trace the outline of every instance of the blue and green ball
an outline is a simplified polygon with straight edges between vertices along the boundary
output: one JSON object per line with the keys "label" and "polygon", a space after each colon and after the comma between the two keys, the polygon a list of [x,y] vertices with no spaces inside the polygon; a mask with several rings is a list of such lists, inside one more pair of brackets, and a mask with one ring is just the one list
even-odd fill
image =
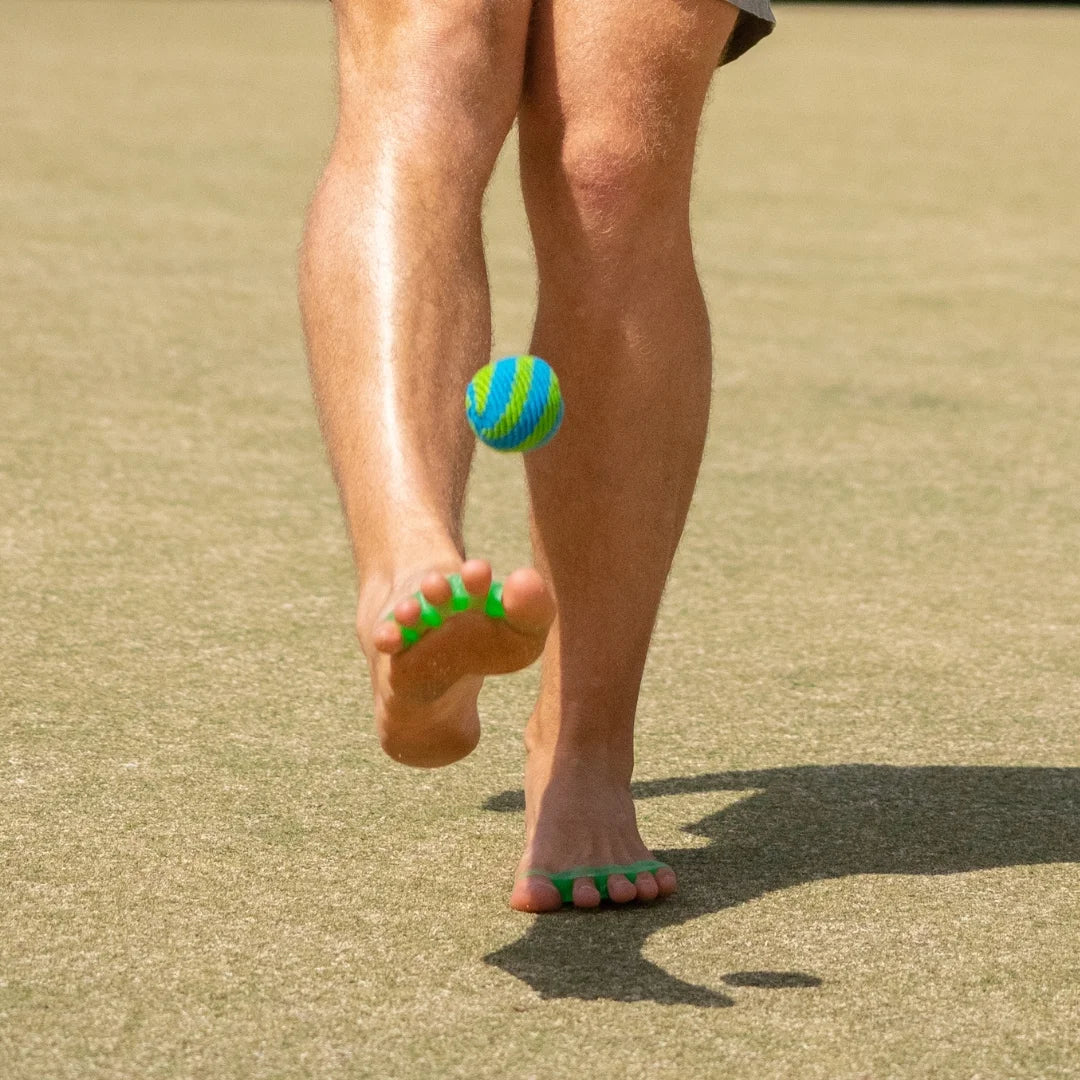
{"label": "blue and green ball", "polygon": [[523,355],[500,359],[480,369],[469,383],[466,393],[466,412],[471,427],[482,442],[496,450],[506,452],[526,452],[544,445],[554,436],[561,423],[564,409],[558,378],[548,364],[538,357]]}

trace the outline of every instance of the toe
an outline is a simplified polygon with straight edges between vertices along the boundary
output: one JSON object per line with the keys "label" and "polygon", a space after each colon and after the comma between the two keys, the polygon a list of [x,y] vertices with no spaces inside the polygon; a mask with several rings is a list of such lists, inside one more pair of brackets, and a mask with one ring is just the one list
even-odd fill
{"label": "toe", "polygon": [[654,874],[659,896],[668,896],[674,894],[677,890],[677,880],[674,871],[669,867],[664,866],[656,870]]}
{"label": "toe", "polygon": [[607,880],[607,891],[610,899],[616,903],[626,903],[634,899],[637,894],[635,887],[624,874],[612,874]]}
{"label": "toe", "polygon": [[573,888],[573,902],[576,907],[583,908],[594,908],[599,906],[601,902],[601,895],[594,882],[589,878],[579,878],[574,881]]}
{"label": "toe", "polygon": [[474,597],[486,597],[492,583],[492,570],[490,564],[484,560],[475,559],[464,562],[460,574],[463,584],[470,595]]}
{"label": "toe", "polygon": [[372,636],[372,643],[379,652],[385,652],[390,658],[401,651],[405,644],[405,639],[402,635],[401,628],[396,622],[380,622],[375,628],[375,632]]}
{"label": "toe", "polygon": [[540,913],[558,910],[563,906],[563,899],[555,885],[546,877],[539,875],[528,875],[518,878],[511,893],[510,906],[515,910],[532,913]]}
{"label": "toe", "polygon": [[652,873],[645,871],[637,874],[634,883],[638,900],[647,902],[655,899],[659,894],[659,887]]}
{"label": "toe", "polygon": [[373,644],[376,650],[387,655],[394,655],[402,650],[404,643],[400,628],[395,622],[387,620],[377,626],[372,637]]}
{"label": "toe", "polygon": [[422,594],[429,603],[438,606],[448,603],[452,597],[452,590],[450,584],[444,575],[434,571],[424,577],[421,583],[420,590]]}
{"label": "toe", "polygon": [[505,580],[503,586],[502,601],[509,624],[521,633],[537,633],[545,631],[551,624],[555,616],[555,603],[543,578],[534,568],[526,567],[514,571]]}
{"label": "toe", "polygon": [[394,617],[401,626],[414,627],[420,618],[421,608],[415,597],[409,596],[396,604],[393,610]]}

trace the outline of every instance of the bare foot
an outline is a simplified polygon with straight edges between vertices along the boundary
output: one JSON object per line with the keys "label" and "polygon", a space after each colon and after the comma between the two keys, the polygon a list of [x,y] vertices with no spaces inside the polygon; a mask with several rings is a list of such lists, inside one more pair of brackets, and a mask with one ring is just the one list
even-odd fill
{"label": "bare foot", "polygon": [[[652,858],[638,832],[628,776],[591,761],[585,754],[570,758],[551,758],[533,751],[526,765],[526,845],[509,905],[520,911],[538,913],[558,910],[565,904],[561,893],[548,876],[576,868],[627,867]],[[637,872],[632,882],[626,875],[613,873],[607,878],[606,891],[611,901],[620,905],[634,900],[649,901],[675,893],[678,885],[672,868],[664,866],[653,871]],[[592,908],[601,904],[602,894],[592,878],[584,876],[573,881],[572,900],[575,907]]]}
{"label": "bare foot", "polygon": [[[540,654],[555,613],[555,604],[542,577],[532,568],[518,569],[503,581],[501,602],[506,618],[489,617],[482,609],[492,583],[491,566],[484,560],[470,560],[455,568],[403,572],[388,586],[375,583],[361,593],[356,629],[369,663],[374,691],[377,728],[384,750],[397,761],[419,767],[435,767],[451,763],[471,752],[480,737],[476,702],[485,675],[513,672],[530,665]],[[477,609],[456,612],[437,627],[424,626],[417,590],[431,606],[444,608],[452,602],[453,591],[447,575],[457,572]],[[425,631],[418,641],[409,644],[403,631]]]}

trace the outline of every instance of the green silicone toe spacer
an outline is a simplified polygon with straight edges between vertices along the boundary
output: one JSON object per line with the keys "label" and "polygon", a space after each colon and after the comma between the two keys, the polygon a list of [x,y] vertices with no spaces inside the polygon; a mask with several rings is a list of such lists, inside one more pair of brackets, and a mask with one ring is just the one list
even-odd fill
{"label": "green silicone toe spacer", "polygon": [[443,624],[443,617],[437,608],[433,605],[424,597],[422,593],[417,593],[417,598],[419,602],[421,610],[421,620],[427,627],[434,628]]}
{"label": "green silicone toe spacer", "polygon": [[[413,594],[420,606],[420,623],[415,627],[399,626],[403,641],[402,651],[407,650],[430,630],[441,626],[447,619],[460,612],[468,610],[483,611],[488,617],[505,619],[506,615],[502,600],[503,584],[497,581],[493,582],[485,599],[471,596],[465,586],[459,574],[446,576],[452,592],[450,600],[443,604],[433,606],[420,591]],[[395,616],[391,613],[386,616],[386,621],[396,622]]]}
{"label": "green silicone toe spacer", "polygon": [[503,587],[501,582],[493,582],[490,588],[484,610],[486,615],[495,618],[505,618],[505,611],[502,601],[502,595]]}
{"label": "green silicone toe spacer", "polygon": [[580,878],[590,878],[599,892],[602,900],[609,899],[607,888],[608,879],[614,875],[623,875],[633,884],[638,874],[644,872],[653,872],[662,868],[669,868],[668,864],[655,860],[644,860],[624,866],[578,867],[553,874],[539,870],[528,870],[523,876],[536,876],[546,878],[556,887],[564,903],[573,902],[573,883]]}
{"label": "green silicone toe spacer", "polygon": [[468,610],[471,605],[472,598],[465,587],[460,574],[449,575],[447,579],[451,587],[452,595],[451,605],[454,612],[458,612]]}

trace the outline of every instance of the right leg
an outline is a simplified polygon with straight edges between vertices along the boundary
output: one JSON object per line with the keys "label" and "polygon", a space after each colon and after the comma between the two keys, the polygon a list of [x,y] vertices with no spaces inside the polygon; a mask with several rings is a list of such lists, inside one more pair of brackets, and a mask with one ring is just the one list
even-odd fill
{"label": "right leg", "polygon": [[471,751],[479,735],[476,700],[484,674],[520,669],[540,654],[554,605],[539,575],[529,567],[507,577],[504,587],[505,622],[465,611],[405,652],[399,625],[415,626],[420,616],[417,589],[436,606],[450,599],[449,574],[460,573],[471,595],[486,594],[492,570],[485,562],[465,560],[460,521],[474,440],[464,419],[464,391],[471,374],[490,359],[490,308],[480,220],[483,192],[519,105],[531,0],[335,0],[339,48],[340,115],[332,152],[312,203],[301,258],[300,294],[312,379],[322,427],[346,517],[360,582],[357,629],[373,678],[378,729],[385,750],[400,761],[422,766],[445,764]]}
{"label": "right leg", "polygon": [[[551,878],[579,868],[640,866],[653,861],[637,829],[630,789],[637,700],[655,617],[693,493],[705,440],[710,394],[711,350],[708,314],[694,265],[690,225],[690,196],[696,136],[709,82],[738,16],[734,6],[714,0],[644,0],[637,4],[611,5],[587,0],[537,0],[533,62],[519,119],[523,188],[539,269],[539,304],[532,348],[556,366],[566,396],[567,414],[557,440],[526,459],[536,559],[554,589],[560,612],[546,646],[539,701],[526,729],[526,850],[510,903],[523,911],[561,908],[564,899]],[[674,871],[664,868],[629,877],[616,871],[606,882],[612,900],[651,899],[675,890]],[[572,881],[572,900],[581,907],[599,903],[602,896],[587,873]]]}

